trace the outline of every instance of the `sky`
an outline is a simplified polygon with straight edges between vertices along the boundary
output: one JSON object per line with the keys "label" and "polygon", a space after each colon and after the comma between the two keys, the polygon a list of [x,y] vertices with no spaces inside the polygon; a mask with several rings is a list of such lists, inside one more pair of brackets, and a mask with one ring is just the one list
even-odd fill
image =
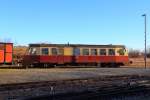
{"label": "sky", "polygon": [[0,41],[6,41],[6,42],[10,41],[17,45],[27,45],[31,43],[60,43],[81,44],[120,44],[124,45],[129,48],[140,49],[144,49],[144,19],[141,15],[145,13],[147,14],[147,45],[150,46],[150,0],[0,0]]}

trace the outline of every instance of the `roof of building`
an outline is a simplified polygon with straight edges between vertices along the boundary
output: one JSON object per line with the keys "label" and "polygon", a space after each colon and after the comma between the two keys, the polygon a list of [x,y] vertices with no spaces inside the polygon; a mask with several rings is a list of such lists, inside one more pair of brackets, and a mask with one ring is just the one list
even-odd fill
{"label": "roof of building", "polygon": [[0,44],[12,44],[14,43],[6,42],[0,42]]}

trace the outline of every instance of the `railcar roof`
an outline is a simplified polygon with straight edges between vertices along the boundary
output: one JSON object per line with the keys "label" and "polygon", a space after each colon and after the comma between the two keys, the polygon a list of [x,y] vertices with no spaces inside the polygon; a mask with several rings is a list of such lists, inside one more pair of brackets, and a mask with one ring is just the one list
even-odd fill
{"label": "railcar roof", "polygon": [[89,44],[29,44],[30,47],[56,47],[54,46],[61,47],[102,47],[100,48],[105,47],[103,48],[108,47],[109,47],[113,48],[120,47],[124,48],[126,46],[122,45],[111,45],[113,44],[105,45],[97,45],[93,44],[95,45]]}

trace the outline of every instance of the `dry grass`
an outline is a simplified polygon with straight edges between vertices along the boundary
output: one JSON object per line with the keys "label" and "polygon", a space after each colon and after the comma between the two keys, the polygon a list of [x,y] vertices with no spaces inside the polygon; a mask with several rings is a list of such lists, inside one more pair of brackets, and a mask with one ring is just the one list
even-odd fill
{"label": "dry grass", "polygon": [[25,55],[26,52],[28,47],[24,46],[15,46],[13,49],[13,56],[14,54],[13,59],[16,64],[17,62],[22,60],[24,55]]}
{"label": "dry grass", "polygon": [[15,55],[24,55],[25,54],[28,47],[24,46],[15,46],[13,49],[14,56]]}
{"label": "dry grass", "polygon": [[[130,58],[130,62],[131,61],[134,63],[130,64],[130,66],[135,67],[144,67],[145,65],[145,63],[144,58]],[[147,64],[146,62],[147,66],[148,67],[150,68],[150,58],[147,58]]]}
{"label": "dry grass", "polygon": [[47,81],[61,80],[74,79],[91,78],[101,77],[108,76],[114,76],[131,75],[139,75],[143,76],[144,75],[149,76],[150,70],[150,69],[146,69],[136,68],[73,68],[75,69],[69,68],[54,68],[50,69],[0,69],[0,76],[1,76],[0,80],[0,84],[4,84],[19,83],[30,82]]}

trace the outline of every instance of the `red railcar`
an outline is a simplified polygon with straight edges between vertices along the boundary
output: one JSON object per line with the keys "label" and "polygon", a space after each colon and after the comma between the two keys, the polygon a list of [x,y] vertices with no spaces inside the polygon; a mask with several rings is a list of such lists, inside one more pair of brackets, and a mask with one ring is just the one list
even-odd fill
{"label": "red railcar", "polygon": [[74,44],[30,44],[29,47],[27,54],[24,56],[23,63],[24,66],[32,66],[36,65],[41,66],[41,65],[45,66],[58,65],[93,65],[106,66],[110,66],[114,67],[127,64],[129,63],[128,53],[124,45],[92,45]]}
{"label": "red railcar", "polygon": [[0,42],[0,64],[12,64],[13,60],[13,43],[6,43]]}

